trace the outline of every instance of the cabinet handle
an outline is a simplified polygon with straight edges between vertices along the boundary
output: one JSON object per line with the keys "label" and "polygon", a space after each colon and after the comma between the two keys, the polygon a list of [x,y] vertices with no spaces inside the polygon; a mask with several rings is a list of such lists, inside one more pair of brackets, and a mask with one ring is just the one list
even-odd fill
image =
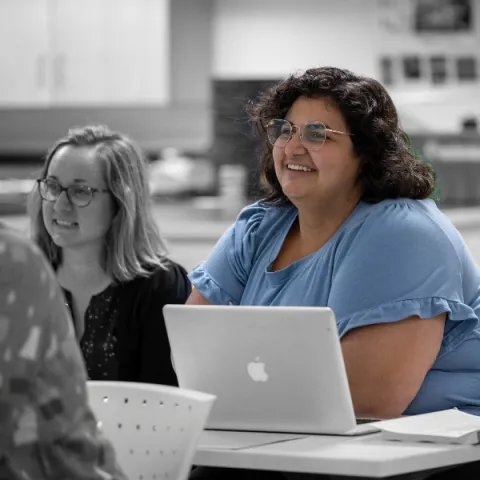
{"label": "cabinet handle", "polygon": [[45,88],[46,86],[46,55],[44,54],[39,54],[37,58],[36,65],[36,83],[39,88]]}
{"label": "cabinet handle", "polygon": [[55,88],[61,88],[65,87],[65,54],[57,54],[54,59],[54,82]]}

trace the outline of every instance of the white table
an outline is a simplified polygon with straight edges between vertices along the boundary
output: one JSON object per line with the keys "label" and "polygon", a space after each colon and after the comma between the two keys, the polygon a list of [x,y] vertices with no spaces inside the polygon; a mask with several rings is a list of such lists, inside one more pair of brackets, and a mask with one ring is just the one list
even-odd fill
{"label": "white table", "polygon": [[[423,443],[394,442],[382,440],[380,434],[372,434],[359,437],[324,436],[305,436],[292,439],[280,439],[273,434],[249,432],[213,432],[205,431],[202,435],[193,463],[197,465],[238,468],[338,475],[382,477],[397,475],[471,462],[480,460],[480,445],[447,445]],[[266,443],[270,441],[277,443]]]}

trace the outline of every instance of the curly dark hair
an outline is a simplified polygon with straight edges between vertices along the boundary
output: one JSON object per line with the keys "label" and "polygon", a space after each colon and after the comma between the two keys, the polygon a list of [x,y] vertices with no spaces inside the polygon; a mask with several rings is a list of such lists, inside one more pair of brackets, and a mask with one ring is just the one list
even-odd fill
{"label": "curly dark hair", "polygon": [[408,137],[401,127],[396,109],[391,98],[385,88],[376,80],[355,74],[348,70],[331,67],[313,68],[300,75],[292,75],[259,96],[257,101],[247,105],[247,112],[257,133],[263,138],[263,150],[261,156],[261,189],[265,195],[264,202],[272,204],[287,204],[291,202],[284,194],[275,173],[271,146],[266,137],[266,125],[272,119],[284,117],[296,99],[302,96],[312,98],[327,98],[334,102],[344,118],[350,132],[354,150],[360,161],[359,180],[363,186],[362,201],[376,203],[385,199],[399,198],[424,199],[430,197],[435,187],[435,173],[429,165],[418,159],[412,153]]}

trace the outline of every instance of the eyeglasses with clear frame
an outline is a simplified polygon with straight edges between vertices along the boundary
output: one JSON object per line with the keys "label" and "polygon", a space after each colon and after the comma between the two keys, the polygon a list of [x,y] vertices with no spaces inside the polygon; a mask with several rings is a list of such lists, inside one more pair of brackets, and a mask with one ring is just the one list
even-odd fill
{"label": "eyeglasses with clear frame", "polygon": [[96,188],[83,185],[72,185],[68,187],[62,187],[56,180],[50,179],[37,179],[38,186],[40,195],[43,200],[50,202],[55,202],[65,190],[68,199],[71,204],[82,208],[88,206],[93,199],[96,193],[110,193],[110,190]]}
{"label": "eyeglasses with clear frame", "polygon": [[343,135],[353,136],[353,134],[328,128],[323,122],[317,121],[308,121],[301,125],[295,125],[284,119],[273,119],[268,122],[266,129],[267,137],[269,142],[273,147],[284,148],[290,140],[294,134],[294,129],[298,129],[301,143],[309,150],[316,151],[321,149],[325,142],[327,137],[327,132]]}

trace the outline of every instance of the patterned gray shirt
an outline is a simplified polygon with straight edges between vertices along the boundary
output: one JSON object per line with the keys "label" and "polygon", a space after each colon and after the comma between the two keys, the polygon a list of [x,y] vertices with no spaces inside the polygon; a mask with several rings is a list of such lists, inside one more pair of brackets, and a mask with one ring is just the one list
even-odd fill
{"label": "patterned gray shirt", "polygon": [[102,437],[87,401],[85,368],[74,334],[71,320],[60,290],[53,273],[38,248],[16,234],[0,227],[0,478],[29,480],[46,479],[94,480],[125,479],[116,461],[114,452],[109,442]]}

